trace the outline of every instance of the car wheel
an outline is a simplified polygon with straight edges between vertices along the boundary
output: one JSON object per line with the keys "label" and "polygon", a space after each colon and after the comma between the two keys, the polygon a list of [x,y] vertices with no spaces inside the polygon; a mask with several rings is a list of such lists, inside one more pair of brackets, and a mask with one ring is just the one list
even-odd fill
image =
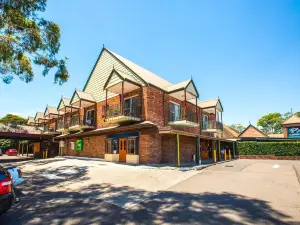
{"label": "car wheel", "polygon": [[2,199],[4,200],[0,201],[0,215],[4,214],[5,213],[10,209],[13,203],[13,198],[5,198],[7,199]]}

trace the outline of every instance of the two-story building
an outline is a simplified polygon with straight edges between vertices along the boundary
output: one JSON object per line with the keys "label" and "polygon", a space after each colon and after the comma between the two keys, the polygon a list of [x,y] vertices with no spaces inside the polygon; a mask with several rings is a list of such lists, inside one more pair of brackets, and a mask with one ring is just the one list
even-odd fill
{"label": "two-story building", "polygon": [[64,98],[60,100],[57,108],[48,106],[43,115],[37,114],[35,119],[44,125],[46,132],[53,134],[60,133],[55,139],[61,142],[61,154],[66,155],[97,157],[106,159],[104,160],[131,163],[174,163],[178,164],[188,162],[212,159],[212,150],[220,148],[220,141],[229,141],[218,138],[223,130],[222,116],[223,107],[219,98],[207,101],[199,101],[199,93],[192,77],[175,85],[151,72],[106,48],[103,48],[82,91],[75,90],[71,99]]}

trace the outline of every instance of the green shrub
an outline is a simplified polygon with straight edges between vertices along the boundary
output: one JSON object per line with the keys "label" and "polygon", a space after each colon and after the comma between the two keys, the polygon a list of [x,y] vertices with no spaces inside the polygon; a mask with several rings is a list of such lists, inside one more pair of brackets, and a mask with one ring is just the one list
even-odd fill
{"label": "green shrub", "polygon": [[300,142],[258,142],[251,141],[247,142],[238,142],[237,145],[238,151],[240,155],[265,155],[286,156],[300,156]]}

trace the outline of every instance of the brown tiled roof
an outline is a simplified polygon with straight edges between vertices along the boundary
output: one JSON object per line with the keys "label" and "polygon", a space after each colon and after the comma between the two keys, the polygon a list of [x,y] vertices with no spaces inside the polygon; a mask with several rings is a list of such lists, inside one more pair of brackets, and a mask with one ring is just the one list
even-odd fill
{"label": "brown tiled roof", "polygon": [[298,124],[299,123],[300,125],[300,117],[296,115],[293,115],[293,116],[286,120],[282,123],[283,125],[292,124]]}

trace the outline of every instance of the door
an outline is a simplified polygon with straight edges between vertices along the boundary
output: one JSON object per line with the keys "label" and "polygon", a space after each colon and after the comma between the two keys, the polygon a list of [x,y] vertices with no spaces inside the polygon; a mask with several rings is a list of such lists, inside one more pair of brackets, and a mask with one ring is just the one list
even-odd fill
{"label": "door", "polygon": [[119,141],[119,161],[122,162],[126,162],[127,146],[127,139],[125,138],[120,138]]}

